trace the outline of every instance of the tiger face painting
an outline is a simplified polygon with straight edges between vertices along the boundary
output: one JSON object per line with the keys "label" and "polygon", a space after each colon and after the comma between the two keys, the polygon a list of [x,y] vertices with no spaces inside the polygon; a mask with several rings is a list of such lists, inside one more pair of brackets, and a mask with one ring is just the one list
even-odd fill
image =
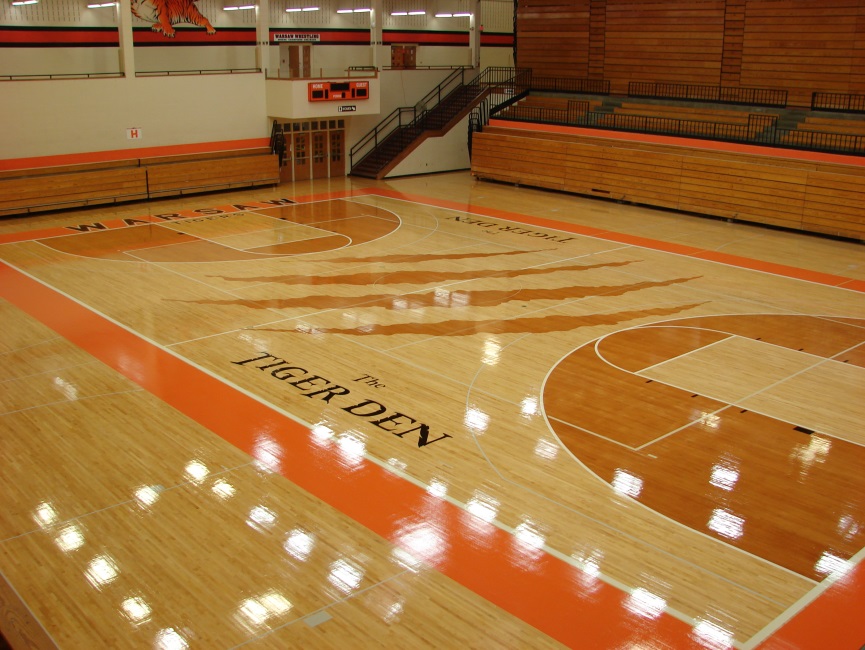
{"label": "tiger face painting", "polygon": [[131,10],[134,16],[152,23],[152,31],[161,32],[165,37],[174,38],[176,29],[172,26],[178,23],[187,23],[206,28],[208,34],[214,34],[216,30],[205,16],[201,14],[195,5],[195,0],[131,0]]}

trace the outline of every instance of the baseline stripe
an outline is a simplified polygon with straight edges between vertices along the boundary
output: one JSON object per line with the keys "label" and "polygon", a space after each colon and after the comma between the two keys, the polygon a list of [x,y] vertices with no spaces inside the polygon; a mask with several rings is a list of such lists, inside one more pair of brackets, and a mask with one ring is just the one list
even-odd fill
{"label": "baseline stripe", "polygon": [[546,553],[533,555],[527,569],[525,553],[514,536],[473,516],[370,462],[348,469],[335,453],[321,453],[308,428],[95,312],[8,265],[0,262],[0,295],[65,338],[251,456],[258,432],[266,429],[287,449],[280,469],[283,476],[382,537],[410,552],[401,540],[420,526],[433,526],[420,514],[432,507],[438,512],[434,532],[442,537],[442,554],[433,568],[562,643],[575,648],[619,648],[639,640],[657,642],[668,648],[687,649],[700,647],[689,626],[668,614],[649,621],[624,607],[629,595],[607,584],[596,584],[591,594],[582,592],[577,569]]}

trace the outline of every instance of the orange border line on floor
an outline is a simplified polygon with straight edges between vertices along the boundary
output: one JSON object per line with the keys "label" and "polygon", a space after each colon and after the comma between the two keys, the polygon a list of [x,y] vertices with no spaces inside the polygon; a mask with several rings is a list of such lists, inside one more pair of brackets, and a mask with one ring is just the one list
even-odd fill
{"label": "orange border line on floor", "polygon": [[865,281],[832,274],[763,261],[686,245],[668,242],[586,226],[557,221],[552,219],[530,216],[477,205],[413,195],[391,190],[378,189],[375,194],[386,197],[422,203],[447,209],[460,211],[524,224],[633,245],[654,250],[722,263],[736,267],[769,273],[775,275],[861,292],[865,292]]}
{"label": "orange border line on floor", "polygon": [[268,430],[287,450],[280,471],[289,480],[399,547],[401,535],[424,521],[416,514],[434,507],[441,516],[435,520],[436,531],[444,536],[445,554],[434,568],[487,600],[570,647],[617,648],[628,642],[655,640],[671,648],[698,648],[688,625],[668,614],[649,621],[626,609],[627,594],[605,583],[597,583],[591,595],[579,591],[578,569],[546,553],[538,553],[529,571],[520,562],[527,560],[514,535],[479,520],[369,461],[353,471],[340,462],[337,452],[322,454],[307,428],[51,288],[0,261],[0,295],[65,338],[236,447],[251,455],[259,431]]}
{"label": "orange border line on floor", "polygon": [[[660,251],[702,259],[790,278],[861,292],[865,292],[865,280],[861,280],[709,250],[701,248],[586,226],[515,213],[487,207],[403,193],[397,191],[374,188],[359,190],[348,190],[291,198],[296,203],[336,199],[349,199],[356,196],[379,196],[421,203],[452,210],[462,211],[524,224],[608,240]],[[65,227],[53,228],[0,235],[0,244],[28,241],[82,233]],[[142,215],[127,219],[157,223],[163,223],[151,215]],[[258,201],[250,201],[245,204],[260,209],[280,207]],[[126,220],[116,219],[106,225],[105,230],[115,227]],[[192,209],[180,212],[184,217],[191,218],[198,216]],[[229,211],[232,205],[213,208]]]}
{"label": "orange border line on floor", "polygon": [[[269,427],[292,444],[292,466],[282,472],[288,479],[398,546],[400,526],[427,495],[419,488],[370,463],[348,477],[339,462],[322,456],[309,442],[309,430],[298,424],[48,287],[0,262],[0,295],[119,372],[245,452],[252,452],[253,438],[237,432]],[[579,570],[544,554],[541,570],[528,573],[507,560],[514,550],[513,537],[490,526],[487,554],[477,547],[477,532],[459,521],[461,513],[452,504],[441,502],[448,524],[441,528],[454,536],[449,545],[452,554],[436,567],[442,573],[556,639],[573,647],[612,648],[624,640],[632,642],[635,623],[648,639],[665,642],[673,648],[695,647],[696,641],[685,624],[665,614],[650,625],[644,619],[630,620],[623,606],[626,594],[604,584],[604,593],[587,603],[575,589],[573,574]],[[822,650],[828,643],[861,644],[865,629],[860,615],[865,605],[865,563],[861,562],[760,645],[760,650],[808,649]],[[610,231],[454,202],[377,189],[370,189],[304,197],[295,201],[378,195],[612,240]],[[811,281],[863,291],[864,282],[717,253],[725,263]],[[709,251],[621,234],[637,245],[696,257]],[[356,495],[388,493],[388,504],[362,502]],[[151,372],[130,369],[129,356],[154,364]],[[183,390],[193,384],[201,390]]]}
{"label": "orange border line on floor", "polygon": [[846,575],[841,578],[797,615],[789,621],[769,638],[757,647],[760,650],[860,650],[865,642],[865,625],[862,614],[865,609],[865,560],[856,566]]}

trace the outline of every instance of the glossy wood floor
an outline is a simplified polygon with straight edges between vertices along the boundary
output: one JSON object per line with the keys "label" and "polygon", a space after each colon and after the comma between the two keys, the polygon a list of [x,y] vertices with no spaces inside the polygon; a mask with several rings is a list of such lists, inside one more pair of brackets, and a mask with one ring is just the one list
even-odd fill
{"label": "glossy wood floor", "polygon": [[2,513],[0,517],[0,627],[14,647],[76,648],[642,648],[860,648],[865,642],[865,473],[865,245],[473,180],[467,172],[378,182],[343,179],[0,221]]}

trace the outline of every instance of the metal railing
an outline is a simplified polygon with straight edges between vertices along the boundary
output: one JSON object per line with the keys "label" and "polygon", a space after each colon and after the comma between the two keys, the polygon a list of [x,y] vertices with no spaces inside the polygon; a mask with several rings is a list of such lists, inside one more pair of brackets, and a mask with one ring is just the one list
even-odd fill
{"label": "metal railing", "polygon": [[483,127],[488,124],[490,118],[505,109],[511,106],[528,95],[530,91],[529,84],[531,77],[531,69],[502,68],[501,71],[509,71],[512,75],[507,81],[491,87],[489,92],[471,112],[468,119],[468,150],[470,157],[472,152],[472,137],[473,133],[482,131]]}
{"label": "metal railing", "polygon": [[760,88],[732,87],[651,82],[643,82],[633,81],[628,84],[628,97],[663,99],[672,99],[769,107],[786,107],[788,92],[784,90]]}
{"label": "metal railing", "polygon": [[461,68],[455,70],[412,107],[401,107],[396,109],[387,116],[351,148],[349,155],[351,168],[362,161],[375,150],[398,129],[424,129],[428,118],[436,107],[452,94],[465,87],[473,87],[477,94],[493,92],[504,94],[516,94],[527,89],[520,85],[525,82],[516,68],[502,67],[489,67],[470,81],[466,82],[466,72],[474,68]]}
{"label": "metal railing", "polygon": [[496,112],[494,116],[498,118],[541,123],[574,125],[581,124],[585,125],[589,111],[589,102],[585,100],[569,100],[566,107],[561,108],[540,106],[512,106]]}
{"label": "metal railing", "polygon": [[611,113],[584,110],[580,107],[572,107],[565,109],[559,108],[515,105],[495,116],[503,121],[520,121],[620,131],[646,133],[723,141],[852,155],[865,155],[865,135],[848,134],[781,128],[777,127],[778,115],[750,113],[746,124]]}
{"label": "metal railing", "polygon": [[287,143],[284,132],[283,126],[278,123],[275,119],[272,124],[272,130],[270,140],[270,151],[278,156],[278,163],[280,168],[282,167],[288,150]]}
{"label": "metal railing", "polygon": [[443,81],[412,107],[399,107],[393,111],[381,121],[352,147],[350,151],[350,167],[355,167],[355,157],[359,161],[378,147],[379,143],[397,129],[412,125],[428,110],[427,105],[435,98],[437,104],[441,99],[443,93],[448,93],[464,83],[465,69],[461,68],[453,72]]}
{"label": "metal railing", "polygon": [[262,68],[242,68],[240,69],[222,69],[200,70],[186,70],[164,71],[150,71],[136,72],[136,77],[174,76],[205,75],[240,74],[260,73]]}
{"label": "metal railing", "polygon": [[436,70],[453,70],[462,68],[463,69],[472,70],[474,67],[467,65],[417,65],[409,67],[403,66],[394,66],[386,65],[381,68],[382,70],[405,71],[412,71],[419,70],[423,71]]}
{"label": "metal railing", "polygon": [[557,92],[581,94],[606,95],[610,95],[610,81],[601,79],[574,78],[542,76],[532,74],[529,82],[532,90],[548,92]]}
{"label": "metal railing", "polygon": [[746,124],[636,115],[602,113],[588,111],[584,118],[576,121],[580,125],[589,127],[625,131],[647,133],[736,142],[765,142],[767,130],[771,132],[774,128],[777,116],[750,114]]}
{"label": "metal railing", "polygon": [[[103,73],[74,73],[52,74],[4,75],[0,75],[0,81],[58,80],[117,78],[122,78],[126,76],[124,72],[105,72]],[[215,75],[261,73],[261,68],[243,68],[241,69],[184,70],[168,71],[137,71],[134,75],[138,77],[183,76],[192,75]]]}
{"label": "metal railing", "polygon": [[369,79],[378,78],[379,74],[379,69],[374,66],[350,66],[346,68],[332,68],[328,69],[324,68],[320,68],[316,71],[310,71],[309,75],[297,76],[282,76],[282,72],[278,69],[268,71],[266,78],[269,81],[306,82],[314,80],[325,79],[332,80],[346,78],[367,78]]}
{"label": "metal railing", "polygon": [[777,146],[800,149],[844,154],[865,155],[865,135],[846,134],[804,130],[777,129]]}
{"label": "metal railing", "polygon": [[865,113],[865,95],[861,94],[827,93],[829,92],[813,92],[812,97],[811,106],[812,110],[836,111],[840,112],[861,113]]}
{"label": "metal railing", "polygon": [[18,81],[43,80],[89,79],[110,78],[121,78],[126,75],[122,72],[106,72],[104,73],[74,73],[52,74],[3,75],[0,75],[0,81]]}

